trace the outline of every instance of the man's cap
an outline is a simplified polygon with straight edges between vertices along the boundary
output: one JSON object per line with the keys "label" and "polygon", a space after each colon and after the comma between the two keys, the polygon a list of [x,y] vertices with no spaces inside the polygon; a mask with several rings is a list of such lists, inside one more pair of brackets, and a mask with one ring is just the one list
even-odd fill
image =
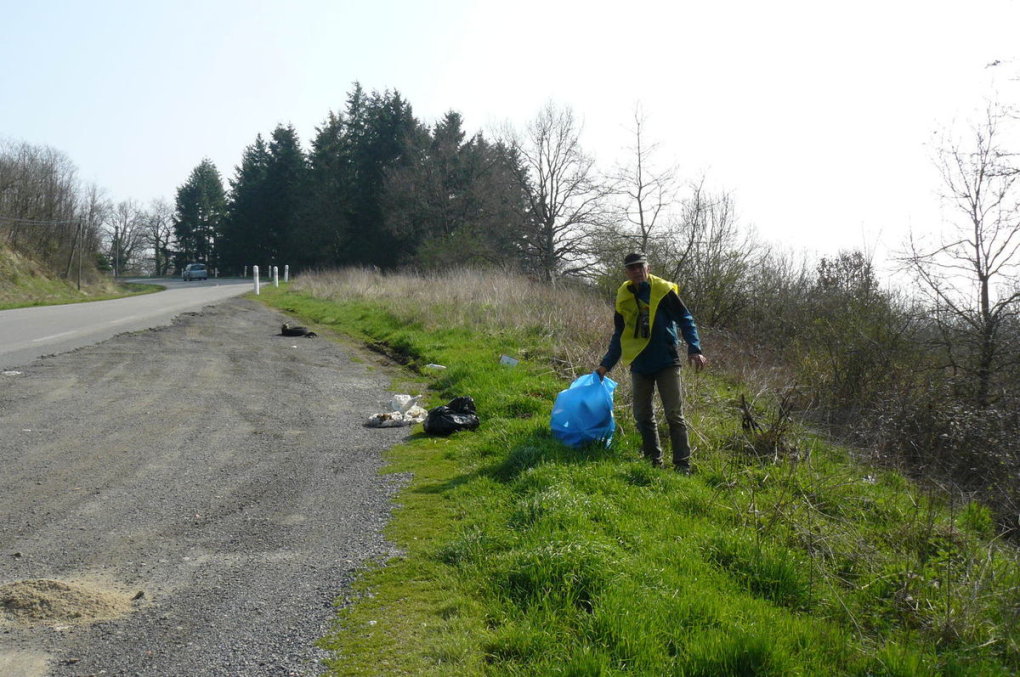
{"label": "man's cap", "polygon": [[640,264],[647,264],[647,259],[645,254],[641,252],[634,252],[626,255],[624,258],[624,267]]}

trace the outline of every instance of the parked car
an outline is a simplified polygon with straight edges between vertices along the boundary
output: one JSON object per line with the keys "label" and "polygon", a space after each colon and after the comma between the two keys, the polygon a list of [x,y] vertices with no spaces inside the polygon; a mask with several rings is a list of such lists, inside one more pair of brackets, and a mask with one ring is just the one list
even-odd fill
{"label": "parked car", "polygon": [[208,280],[208,271],[206,265],[201,263],[193,263],[187,265],[182,274],[182,275],[184,281],[198,280]]}

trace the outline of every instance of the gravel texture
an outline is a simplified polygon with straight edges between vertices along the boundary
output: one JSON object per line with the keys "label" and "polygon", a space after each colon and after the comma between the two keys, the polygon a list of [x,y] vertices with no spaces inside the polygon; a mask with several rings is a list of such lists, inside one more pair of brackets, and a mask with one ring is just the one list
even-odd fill
{"label": "gravel texture", "polygon": [[130,594],[134,610],[122,618],[88,624],[55,622],[31,626],[0,620],[0,668],[50,675],[314,675],[323,672],[315,642],[326,632],[335,613],[333,606],[365,564],[395,554],[380,533],[392,509],[392,495],[406,478],[380,474],[382,450],[406,438],[407,428],[375,429],[362,425],[370,414],[385,410],[391,397],[387,369],[326,338],[288,338],[277,335],[284,316],[253,301],[235,299],[178,318],[172,326],[119,336],[97,345],[37,361],[0,380],[0,585],[38,579],[75,582]]}

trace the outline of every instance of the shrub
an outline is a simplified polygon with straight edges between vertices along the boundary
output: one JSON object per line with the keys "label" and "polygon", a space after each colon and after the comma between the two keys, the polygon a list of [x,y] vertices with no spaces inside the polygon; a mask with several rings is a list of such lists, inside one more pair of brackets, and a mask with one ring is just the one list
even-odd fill
{"label": "shrub", "polygon": [[981,407],[958,400],[945,386],[926,385],[885,401],[861,424],[868,427],[860,436],[872,443],[880,458],[899,464],[918,477],[931,479],[979,497],[995,511],[1003,529],[1017,535],[1016,517],[1020,501],[1020,418],[1015,403]]}

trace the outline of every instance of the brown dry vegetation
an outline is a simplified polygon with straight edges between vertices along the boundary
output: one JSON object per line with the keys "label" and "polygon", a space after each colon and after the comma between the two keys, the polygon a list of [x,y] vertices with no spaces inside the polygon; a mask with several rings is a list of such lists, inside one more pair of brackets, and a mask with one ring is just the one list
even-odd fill
{"label": "brown dry vegetation", "polygon": [[0,309],[16,307],[95,300],[124,294],[123,290],[114,280],[91,269],[84,271],[81,290],[77,286],[76,275],[69,279],[64,278],[26,254],[20,253],[0,244]]}
{"label": "brown dry vegetation", "polygon": [[[547,343],[557,369],[564,374],[578,374],[593,370],[604,352],[612,326],[612,309],[609,302],[586,288],[566,283],[541,283],[523,276],[462,269],[444,273],[404,274],[384,274],[370,270],[351,268],[302,276],[295,281],[291,289],[318,297],[348,300],[386,298],[394,315],[413,318],[425,327],[453,326],[484,327],[489,330],[510,331],[525,330]],[[426,309],[438,309],[442,312],[421,313]]]}

